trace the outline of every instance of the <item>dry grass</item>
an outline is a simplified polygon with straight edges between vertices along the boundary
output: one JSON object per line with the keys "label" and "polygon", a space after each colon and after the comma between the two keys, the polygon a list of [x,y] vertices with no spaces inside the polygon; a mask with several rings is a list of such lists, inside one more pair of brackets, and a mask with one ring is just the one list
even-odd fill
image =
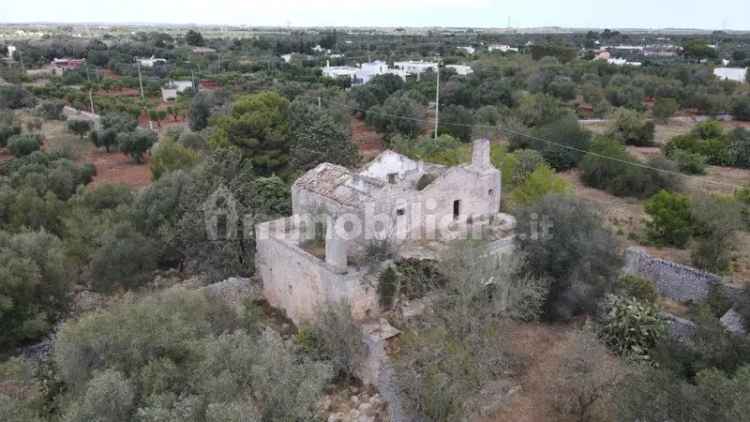
{"label": "dry grass", "polygon": [[[527,359],[528,363],[526,371],[513,381],[521,387],[519,391],[513,395],[509,405],[505,407],[490,417],[477,419],[480,422],[534,422],[571,421],[576,419],[562,417],[553,405],[555,401],[549,386],[550,377],[556,373],[565,357],[567,341],[574,332],[574,324],[565,325],[533,324],[516,324],[513,328],[509,339],[513,351]],[[613,365],[618,366],[617,358],[609,355]]]}
{"label": "dry grass", "polygon": [[630,236],[639,236],[642,230],[642,222],[646,215],[644,210],[642,201],[632,198],[625,198],[617,197],[599,189],[595,189],[585,185],[581,179],[581,172],[578,170],[572,170],[558,174],[563,178],[574,186],[575,195],[590,202],[598,208],[607,224],[620,236],[625,240]]}

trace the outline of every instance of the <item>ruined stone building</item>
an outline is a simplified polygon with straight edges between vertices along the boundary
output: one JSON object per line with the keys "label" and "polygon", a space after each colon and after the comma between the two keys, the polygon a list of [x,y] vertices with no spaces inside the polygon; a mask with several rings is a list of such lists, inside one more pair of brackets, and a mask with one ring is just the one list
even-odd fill
{"label": "ruined stone building", "polygon": [[[393,248],[485,233],[481,229],[499,222],[506,223],[513,219],[499,213],[501,194],[501,172],[491,164],[489,140],[474,141],[471,163],[450,167],[416,161],[392,151],[385,151],[358,171],[325,162],[301,176],[292,186],[293,216],[256,225],[256,267],[263,283],[264,295],[272,306],[283,309],[295,323],[314,318],[322,305],[346,300],[351,304],[355,318],[363,319],[377,314],[376,275],[366,261],[374,259],[372,252],[377,245],[388,245]],[[500,248],[508,247],[512,238],[498,238]]]}

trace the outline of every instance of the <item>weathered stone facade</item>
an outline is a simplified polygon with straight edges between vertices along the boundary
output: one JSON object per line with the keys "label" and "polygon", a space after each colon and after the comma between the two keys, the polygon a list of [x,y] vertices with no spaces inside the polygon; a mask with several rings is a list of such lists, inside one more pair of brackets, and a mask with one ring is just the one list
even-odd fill
{"label": "weathered stone facade", "polygon": [[[413,241],[452,238],[496,224],[513,221],[510,216],[498,216],[501,194],[501,174],[490,162],[490,145],[488,140],[475,141],[472,163],[453,167],[440,166],[413,160],[391,151],[386,151],[358,172],[328,163],[323,163],[301,176],[292,186],[293,217],[256,225],[256,268],[263,282],[263,293],[271,305],[286,311],[288,317],[296,323],[316,318],[322,305],[346,300],[351,304],[355,318],[362,319],[376,316],[379,311],[376,291],[377,275],[371,265],[362,269],[362,261],[371,261],[366,254],[374,242],[382,241],[394,246]],[[324,255],[318,238],[317,253],[309,249],[310,240],[322,232],[321,227],[325,227]],[[494,249],[506,251],[513,246],[509,237],[493,244]]]}

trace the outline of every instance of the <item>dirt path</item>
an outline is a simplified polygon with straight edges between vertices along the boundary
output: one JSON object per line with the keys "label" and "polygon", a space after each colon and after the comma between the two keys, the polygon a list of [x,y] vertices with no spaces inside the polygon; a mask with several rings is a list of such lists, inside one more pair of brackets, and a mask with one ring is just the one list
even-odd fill
{"label": "dirt path", "polygon": [[560,364],[561,350],[563,342],[571,328],[567,326],[556,326],[537,324],[519,324],[512,332],[512,351],[528,357],[528,368],[518,381],[522,390],[514,395],[510,405],[491,417],[481,420],[481,422],[547,422],[557,420],[551,405],[552,401],[547,392],[547,381],[550,376]]}

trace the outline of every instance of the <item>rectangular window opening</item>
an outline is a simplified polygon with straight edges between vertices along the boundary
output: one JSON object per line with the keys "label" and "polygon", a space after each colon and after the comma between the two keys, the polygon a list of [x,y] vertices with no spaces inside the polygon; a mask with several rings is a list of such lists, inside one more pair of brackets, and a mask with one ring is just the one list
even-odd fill
{"label": "rectangular window opening", "polygon": [[460,200],[455,200],[453,203],[453,216],[454,220],[457,220],[460,214]]}

